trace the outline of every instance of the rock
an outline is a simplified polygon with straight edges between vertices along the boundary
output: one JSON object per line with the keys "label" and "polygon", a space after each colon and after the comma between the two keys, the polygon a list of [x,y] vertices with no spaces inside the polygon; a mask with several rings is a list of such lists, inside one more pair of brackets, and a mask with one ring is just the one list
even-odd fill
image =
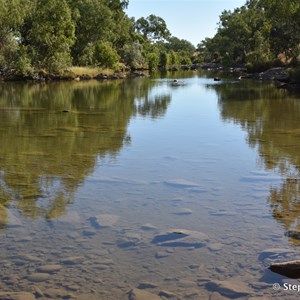
{"label": "rock", "polygon": [[281,67],[275,67],[277,68],[272,68],[266,71],[259,74],[259,79],[264,80],[277,80],[283,82],[288,82],[290,78],[288,73],[286,69]]}
{"label": "rock", "polygon": [[40,262],[43,260],[35,256],[26,254],[21,254],[19,255],[13,256],[10,258],[14,260],[17,259],[29,262]]}
{"label": "rock", "polygon": [[192,214],[192,210],[188,208],[180,208],[174,213],[177,215],[188,215]]}
{"label": "rock", "polygon": [[140,289],[157,288],[158,287],[156,284],[149,282],[141,282],[138,286],[137,288]]}
{"label": "rock", "polygon": [[269,268],[271,271],[290,278],[299,279],[300,277],[300,260],[295,260],[293,261],[289,261],[281,263],[274,263],[269,266]]}
{"label": "rock", "polygon": [[161,251],[157,251],[155,254],[155,258],[160,259],[160,258],[164,258],[170,256],[170,253]]}
{"label": "rock", "polygon": [[128,299],[131,300],[160,300],[162,299],[158,296],[154,294],[147,291],[142,290],[138,289],[132,289],[128,294]]}
{"label": "rock", "polygon": [[151,224],[151,223],[147,223],[141,226],[142,231],[143,230],[148,231],[154,230],[152,231],[157,230],[157,227]]}
{"label": "rock", "polygon": [[137,245],[141,242],[142,238],[140,234],[135,232],[125,232],[122,236],[122,237],[117,240],[117,243],[118,247],[123,248],[127,248],[132,247]]}
{"label": "rock", "polygon": [[82,257],[76,256],[74,257],[69,257],[65,259],[61,260],[61,263],[67,265],[74,265],[82,263],[84,259]]}
{"label": "rock", "polygon": [[40,266],[37,270],[38,272],[45,273],[55,273],[59,271],[63,268],[61,265],[43,265],[45,266]]}
{"label": "rock", "polygon": [[287,230],[289,231],[285,232],[285,235],[292,238],[296,239],[300,239],[300,232],[295,230]]}
{"label": "rock", "polygon": [[164,297],[168,299],[178,299],[178,296],[177,298],[176,294],[173,293],[168,291],[163,290],[159,292],[159,296]]}
{"label": "rock", "polygon": [[26,292],[0,292],[0,300],[34,300],[36,299],[34,295],[30,293]]}
{"label": "rock", "polygon": [[219,293],[223,296],[233,299],[233,298],[246,297],[250,295],[251,294],[251,290],[249,286],[238,280],[234,281],[233,280],[229,280],[223,281],[216,280],[214,281],[209,282],[205,285],[208,290],[215,291]]}
{"label": "rock", "polygon": [[100,215],[89,218],[90,221],[92,226],[97,229],[105,228],[114,226],[118,221],[119,220],[119,216],[115,215],[105,214],[100,214]]}
{"label": "rock", "polygon": [[50,277],[50,275],[46,273],[35,273],[30,275],[26,278],[30,281],[33,282],[42,282],[48,280]]}
{"label": "rock", "polygon": [[214,251],[213,252],[222,250],[223,246],[223,244],[219,243],[210,243],[212,244],[208,244],[208,248],[210,251]]}
{"label": "rock", "polygon": [[280,248],[269,248],[262,251],[259,256],[259,260],[263,260],[268,257],[277,258],[275,257],[282,256],[287,256],[288,254],[295,253],[295,251],[290,249]]}
{"label": "rock", "polygon": [[169,185],[175,187],[182,188],[186,188],[199,187],[201,186],[197,183],[189,181],[182,179],[171,179],[173,180],[164,181],[164,184]]}
{"label": "rock", "polygon": [[223,300],[230,299],[221,295],[221,294],[217,292],[213,292],[210,297],[210,300]]}
{"label": "rock", "polygon": [[207,235],[201,232],[181,229],[175,229],[171,230],[168,230],[160,233],[153,238],[152,243],[160,246],[175,247],[190,247],[199,248],[205,245],[209,239]]}
{"label": "rock", "polygon": [[52,289],[46,289],[48,290],[44,293],[46,297],[54,298],[67,299],[74,298],[74,296],[72,294],[65,290],[61,289],[56,289],[50,288]]}

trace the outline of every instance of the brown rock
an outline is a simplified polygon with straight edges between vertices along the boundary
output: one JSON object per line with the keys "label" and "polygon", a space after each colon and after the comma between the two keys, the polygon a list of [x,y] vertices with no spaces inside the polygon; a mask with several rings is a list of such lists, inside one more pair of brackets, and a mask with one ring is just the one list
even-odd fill
{"label": "brown rock", "polygon": [[34,295],[30,293],[24,292],[0,292],[0,300],[34,300],[36,299]]}
{"label": "brown rock", "polygon": [[30,275],[26,278],[30,281],[33,282],[42,282],[48,280],[50,277],[50,275],[45,273],[35,273]]}
{"label": "brown rock", "polygon": [[131,300],[160,300],[162,299],[158,296],[152,293],[148,292],[144,290],[136,289],[132,289],[128,294],[128,299]]}
{"label": "brown rock", "polygon": [[271,271],[287,277],[296,279],[300,278],[300,260],[293,260],[295,261],[291,261],[280,263],[273,263],[269,268]]}
{"label": "brown rock", "polygon": [[40,266],[37,270],[38,272],[45,273],[55,273],[59,271],[63,268],[61,265],[43,265],[45,266]]}
{"label": "brown rock", "polygon": [[251,294],[251,290],[248,285],[247,285],[237,279],[235,280],[227,280],[221,281],[217,280],[209,282],[205,285],[208,290],[216,291],[222,295],[223,296],[231,298],[236,298],[249,296]]}

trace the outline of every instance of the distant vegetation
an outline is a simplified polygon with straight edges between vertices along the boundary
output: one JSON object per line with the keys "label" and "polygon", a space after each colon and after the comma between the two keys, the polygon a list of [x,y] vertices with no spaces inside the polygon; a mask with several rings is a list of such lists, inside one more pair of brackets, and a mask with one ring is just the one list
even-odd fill
{"label": "distant vegetation", "polygon": [[61,72],[72,66],[106,69],[117,69],[121,66],[131,68],[147,68],[154,69],[159,66],[163,68],[174,67],[181,64],[190,64],[195,47],[189,42],[178,38],[171,35],[164,20],[157,16],[153,15],[136,20],[127,16],[125,10],[128,5],[128,1],[114,0],[0,0],[0,74],[15,76],[26,77],[38,71],[49,72]]}
{"label": "distant vegetation", "polygon": [[62,74],[70,74],[76,70],[86,70],[86,74],[110,70],[149,68],[147,69],[176,69],[193,63],[210,62],[232,67],[245,67],[251,72],[260,72],[274,66],[288,65],[293,67],[291,74],[294,78],[300,78],[300,4],[299,0],[248,0],[243,6],[232,11],[223,11],[220,17],[219,27],[215,36],[204,40],[195,48],[189,41],[172,36],[165,21],[161,17],[154,15],[137,19],[127,17],[126,10],[129,0],[0,0],[0,76],[10,78],[31,76],[36,73],[43,74],[51,73]]}
{"label": "distant vegetation", "polygon": [[[206,61],[212,61],[220,63],[224,66],[246,66],[249,71],[258,72],[263,71],[272,66],[288,65],[293,67],[300,66],[300,0],[248,0],[245,5],[232,11],[224,11],[221,15],[218,29],[216,35],[212,38],[207,38],[198,45],[198,49],[202,54]],[[299,77],[300,70],[293,69],[294,75]]]}

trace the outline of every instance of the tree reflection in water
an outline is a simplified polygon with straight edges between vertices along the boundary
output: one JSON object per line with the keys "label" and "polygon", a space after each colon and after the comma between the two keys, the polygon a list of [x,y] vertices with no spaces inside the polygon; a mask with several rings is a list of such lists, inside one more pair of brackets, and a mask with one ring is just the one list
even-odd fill
{"label": "tree reflection in water", "polygon": [[240,83],[232,82],[207,86],[207,88],[215,90],[218,96],[218,102],[222,119],[225,121],[231,121],[241,126],[248,133],[247,142],[253,148],[257,148],[261,162],[267,170],[274,170],[280,172],[284,179],[283,183],[278,187],[272,187],[269,194],[268,201],[273,211],[273,215],[284,227],[287,232],[291,230],[298,232],[300,237],[300,178],[299,174],[300,168],[300,96],[290,94],[285,91],[276,89],[273,84],[269,84],[252,81],[244,81]]}
{"label": "tree reflection in water", "polygon": [[0,85],[0,135],[1,139],[0,156],[0,228],[6,227],[8,216],[7,207],[14,206],[24,215],[31,218],[44,217],[49,219],[64,215],[67,205],[73,201],[74,193],[87,176],[92,173],[98,160],[107,158],[114,159],[125,145],[130,143],[131,138],[127,131],[127,127],[131,118],[139,114],[153,118],[157,118],[165,113],[171,100],[170,94],[156,94],[151,91],[156,82],[150,80],[138,79],[134,80],[107,82],[102,83],[94,81],[86,82],[68,82],[45,84],[33,84],[5,83]]}

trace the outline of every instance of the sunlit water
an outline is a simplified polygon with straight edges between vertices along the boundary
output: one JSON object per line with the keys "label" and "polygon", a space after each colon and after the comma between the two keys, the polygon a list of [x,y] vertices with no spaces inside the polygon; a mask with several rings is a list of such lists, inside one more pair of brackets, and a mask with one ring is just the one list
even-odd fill
{"label": "sunlit water", "polygon": [[[101,83],[96,81],[42,84],[0,83],[0,260],[1,270],[0,292],[28,292],[39,299],[136,299],[161,299],[224,299],[229,298],[254,299],[296,299],[299,295],[294,291],[273,291],[272,284],[299,283],[271,272],[267,269],[270,264],[299,258],[300,216],[300,191],[298,172],[300,165],[300,98],[267,83],[226,79],[216,83],[209,75],[185,72],[172,75],[168,78],[155,78],[118,81]],[[179,85],[172,84],[172,76],[179,79]]]}

